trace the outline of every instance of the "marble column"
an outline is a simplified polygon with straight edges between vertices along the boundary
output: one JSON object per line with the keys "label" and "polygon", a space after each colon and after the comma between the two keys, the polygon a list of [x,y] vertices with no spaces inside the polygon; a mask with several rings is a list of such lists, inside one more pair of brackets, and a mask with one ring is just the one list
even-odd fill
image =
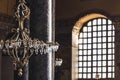
{"label": "marble column", "polygon": [[[54,14],[55,10],[54,12],[54,4],[52,4],[56,1],[50,0],[30,0],[31,14],[30,22],[31,36],[33,38],[38,38],[46,42],[47,41],[51,42],[54,41]],[[30,80],[54,80],[54,52],[53,54],[51,53],[52,54],[47,53],[49,54],[39,55],[33,55],[31,59],[30,57],[30,69],[29,67],[30,75]]]}

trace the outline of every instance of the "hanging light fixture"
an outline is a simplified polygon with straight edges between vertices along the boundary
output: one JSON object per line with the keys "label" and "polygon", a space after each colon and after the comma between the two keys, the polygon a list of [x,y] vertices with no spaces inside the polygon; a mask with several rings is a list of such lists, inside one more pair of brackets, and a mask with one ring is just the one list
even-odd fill
{"label": "hanging light fixture", "polygon": [[2,51],[3,52],[8,54],[6,55],[8,55],[13,59],[13,63],[15,64],[18,69],[18,75],[21,76],[22,76],[23,72],[22,74],[22,69],[28,62],[30,57],[34,54],[42,54],[40,55],[45,54],[51,52],[56,52],[59,46],[60,45],[56,42],[46,42],[46,43],[38,39],[31,39],[29,35],[30,33],[30,31],[24,26],[25,20],[30,18],[30,10],[27,6],[25,0],[19,0],[19,2],[16,9],[15,16],[18,23],[18,28],[15,29],[14,27],[12,30],[13,34],[14,33],[12,37],[11,38],[4,41],[2,39],[0,42],[0,48]]}

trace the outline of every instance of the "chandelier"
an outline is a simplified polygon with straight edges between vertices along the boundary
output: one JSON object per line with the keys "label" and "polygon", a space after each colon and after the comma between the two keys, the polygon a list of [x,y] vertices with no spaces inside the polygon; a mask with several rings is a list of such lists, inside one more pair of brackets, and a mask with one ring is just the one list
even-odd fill
{"label": "chandelier", "polygon": [[15,17],[16,19],[18,24],[18,28],[14,28],[10,31],[13,33],[14,33],[11,38],[10,38],[6,40],[1,40],[0,43],[0,49],[1,49],[3,53],[7,53],[7,55],[8,55],[12,58],[13,62],[16,66],[18,70],[18,75],[21,76],[22,76],[23,73],[22,72],[23,70],[22,69],[28,62],[30,57],[34,54],[42,54],[40,55],[45,54],[51,52],[56,52],[59,46],[60,45],[56,42],[43,42],[42,40],[36,39],[31,39],[29,35],[30,33],[29,29],[27,28],[25,28],[24,24],[26,20],[30,18],[30,10],[27,6],[25,0],[19,0],[17,7],[16,6]]}

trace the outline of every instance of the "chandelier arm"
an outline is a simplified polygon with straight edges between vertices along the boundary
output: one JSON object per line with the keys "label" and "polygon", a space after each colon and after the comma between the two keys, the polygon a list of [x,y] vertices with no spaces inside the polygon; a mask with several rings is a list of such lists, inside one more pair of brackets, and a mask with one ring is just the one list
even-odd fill
{"label": "chandelier arm", "polygon": [[16,32],[15,33],[11,38],[12,39],[13,39],[17,36],[16,35],[20,34]]}
{"label": "chandelier arm", "polygon": [[16,42],[19,38],[20,34],[19,33],[17,34],[16,32],[17,35],[15,39]]}
{"label": "chandelier arm", "polygon": [[14,59],[12,55],[11,54],[9,49],[7,49],[8,56],[9,56],[13,59]]}
{"label": "chandelier arm", "polygon": [[31,54],[27,56],[27,60],[28,59],[32,56],[34,52],[32,53],[28,52]]}
{"label": "chandelier arm", "polygon": [[29,40],[29,37],[25,30],[24,29],[23,34],[25,40]]}
{"label": "chandelier arm", "polygon": [[22,58],[24,59],[26,56],[26,50],[25,52],[26,49],[24,47],[23,56]]}
{"label": "chandelier arm", "polygon": [[26,32],[23,32],[24,39],[28,39],[27,40],[30,38],[26,35]]}
{"label": "chandelier arm", "polygon": [[15,48],[15,53],[16,59],[19,59],[18,55],[19,53],[18,52],[18,48]]}
{"label": "chandelier arm", "polygon": [[46,42],[46,43],[41,40],[37,39],[31,39],[30,34],[30,32],[28,28],[26,28],[25,23],[26,20],[29,20],[30,16],[30,9],[31,8],[27,7],[25,0],[19,0],[19,2],[16,9],[15,14],[16,19],[17,23],[18,27],[17,25],[18,28],[14,28],[11,30],[12,36],[9,37],[11,38],[4,41],[0,41],[0,49],[4,50],[13,60],[14,62],[17,66],[17,68],[21,68],[22,69],[27,63],[29,59],[34,53],[36,54],[40,54],[42,55],[48,53],[48,55],[50,51],[55,51],[53,52],[57,51],[57,50],[59,46],[59,44],[57,44],[53,42],[54,43],[50,42]]}
{"label": "chandelier arm", "polygon": [[14,50],[13,48],[11,52],[14,60],[15,61],[17,61],[17,58],[15,56]]}

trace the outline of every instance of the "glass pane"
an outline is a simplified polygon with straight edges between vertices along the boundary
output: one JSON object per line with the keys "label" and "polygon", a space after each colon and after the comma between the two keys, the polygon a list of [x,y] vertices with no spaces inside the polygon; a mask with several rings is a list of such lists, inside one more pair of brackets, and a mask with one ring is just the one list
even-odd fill
{"label": "glass pane", "polygon": [[106,37],[103,37],[103,42],[106,42]]}
{"label": "glass pane", "polygon": [[87,49],[87,45],[88,44],[84,45],[84,49]]}
{"label": "glass pane", "polygon": [[[88,45],[88,49],[92,49],[91,45],[92,46],[93,45],[89,44]],[[88,53],[89,53],[89,52],[88,51]]]}
{"label": "glass pane", "polygon": [[92,38],[91,37],[91,33],[88,33],[88,37]]}
{"label": "glass pane", "polygon": [[96,73],[93,73],[93,76],[91,77],[96,78]]}
{"label": "glass pane", "polygon": [[85,33],[82,35],[86,38],[87,37],[87,33]]}
{"label": "glass pane", "polygon": [[[83,60],[86,61],[87,59],[86,55],[85,57],[84,55]],[[86,64],[86,62],[83,63]]]}
{"label": "glass pane", "polygon": [[90,26],[92,25],[90,20],[87,25]]}
{"label": "glass pane", "polygon": [[91,68],[88,68],[88,72],[91,72]]}
{"label": "glass pane", "polygon": [[101,49],[99,49],[98,52],[98,54],[102,54]]}
{"label": "glass pane", "polygon": [[86,42],[87,44],[87,39],[83,39],[85,44]]}
{"label": "glass pane", "polygon": [[97,52],[97,50],[93,50],[93,54],[96,54]]}
{"label": "glass pane", "polygon": [[82,56],[79,56],[78,60],[79,58],[79,61],[82,61]]}
{"label": "glass pane", "polygon": [[106,61],[103,61],[102,65],[105,66],[106,66]]}
{"label": "glass pane", "polygon": [[82,62],[79,62],[78,66],[81,67],[83,65]]}
{"label": "glass pane", "polygon": [[[103,60],[106,60],[106,55],[103,55]],[[106,64],[106,61],[103,61],[103,64]]]}
{"label": "glass pane", "polygon": [[106,54],[106,49],[103,49],[103,54]]}
{"label": "glass pane", "polygon": [[82,49],[83,46],[81,45],[79,45],[79,49]]}
{"label": "glass pane", "polygon": [[[97,56],[95,55],[93,55],[93,60],[97,60]],[[95,63],[96,66],[96,62],[92,62]]]}
{"label": "glass pane", "polygon": [[95,18],[93,21],[93,25],[97,25],[97,20]]}
{"label": "glass pane", "polygon": [[98,72],[101,72],[101,67],[98,67]]}
{"label": "glass pane", "polygon": [[82,43],[82,39],[79,39],[79,43]]}
{"label": "glass pane", "polygon": [[102,73],[102,78],[106,78],[106,73]]}
{"label": "glass pane", "polygon": [[108,37],[108,42],[112,42],[112,37]]}
{"label": "glass pane", "polygon": [[115,31],[112,31],[112,36],[116,35],[115,34]]}
{"label": "glass pane", "polygon": [[92,39],[90,38],[88,38],[88,43],[91,43],[92,41]]}
{"label": "glass pane", "polygon": [[112,24],[112,21],[110,20],[108,20],[108,24]]}
{"label": "glass pane", "polygon": [[111,48],[112,46],[112,44],[110,43],[108,43],[108,48]]}
{"label": "glass pane", "polygon": [[93,48],[97,48],[97,44],[93,44]]}
{"label": "glass pane", "polygon": [[79,74],[78,77],[81,78],[82,78],[82,74]]}
{"label": "glass pane", "polygon": [[97,70],[97,68],[95,66],[93,69],[93,72],[96,72]]}
{"label": "glass pane", "polygon": [[108,49],[108,54],[111,54],[112,53],[112,49]]}
{"label": "glass pane", "polygon": [[[108,55],[108,60],[110,60],[112,60],[112,55]],[[109,61],[108,62],[109,65]],[[110,62],[111,64],[111,61]]]}
{"label": "glass pane", "polygon": [[102,46],[104,48],[106,48],[106,43],[103,43]]}
{"label": "glass pane", "polygon": [[98,25],[101,25],[101,19],[98,19]]}
{"label": "glass pane", "polygon": [[106,67],[103,67],[102,70],[102,72],[106,72]]}
{"label": "glass pane", "polygon": [[79,55],[82,55],[82,50],[79,50]]}
{"label": "glass pane", "polygon": [[98,32],[98,36],[102,36],[101,32]]}
{"label": "glass pane", "polygon": [[88,56],[88,61],[92,60],[91,59],[91,56]]}
{"label": "glass pane", "polygon": [[102,30],[102,27],[100,26],[98,26],[98,31]]}
{"label": "glass pane", "polygon": [[102,38],[98,38],[98,42],[102,42]]}
{"label": "glass pane", "polygon": [[88,32],[91,32],[92,28],[90,27],[88,27]]}
{"label": "glass pane", "polygon": [[88,66],[91,67],[91,62],[88,62]]}
{"label": "glass pane", "polygon": [[94,43],[97,42],[97,38],[93,38],[93,41]]}
{"label": "glass pane", "polygon": [[93,32],[93,37],[96,37],[97,36],[97,32]]}
{"label": "glass pane", "polygon": [[77,69],[80,71],[78,72],[82,72],[82,68]]}
{"label": "glass pane", "polygon": [[88,50],[88,55],[91,55],[91,50]]}
{"label": "glass pane", "polygon": [[83,74],[83,78],[87,78],[87,74]]}
{"label": "glass pane", "polygon": [[[93,66],[97,66],[97,62],[95,61],[93,61]],[[96,60],[97,60],[97,59],[96,58]]]}
{"label": "glass pane", "polygon": [[88,78],[91,78],[91,74],[88,74]]}
{"label": "glass pane", "polygon": [[[112,66],[112,62],[110,61],[108,61],[108,66]],[[112,71],[112,68],[111,69]]]}
{"label": "glass pane", "polygon": [[93,31],[96,31],[97,30],[97,26],[93,26]]}
{"label": "glass pane", "polygon": [[112,36],[112,32],[110,31],[108,31],[108,36]]}
{"label": "glass pane", "polygon": [[[83,55],[88,55],[87,54],[87,50],[84,50],[83,53]],[[87,56],[83,56],[85,57]]]}
{"label": "glass pane", "polygon": [[106,24],[106,20],[104,19],[102,19],[102,23],[105,24]]}
{"label": "glass pane", "polygon": [[80,35],[81,39],[83,37],[83,33],[81,31]]}
{"label": "glass pane", "polygon": [[102,35],[105,36],[106,36],[106,31],[102,32]]}
{"label": "glass pane", "polygon": [[[83,66],[86,67],[87,65],[87,63],[85,62],[83,62]],[[85,67],[85,69],[86,69],[86,68]]]}
{"label": "glass pane", "polygon": [[87,31],[87,27],[84,26],[83,28],[83,32],[86,32]]}
{"label": "glass pane", "polygon": [[[101,59],[101,55],[99,55],[98,58],[98,60],[102,60]],[[100,61],[100,62],[101,62],[102,61]],[[98,64],[99,64],[99,63],[98,62]],[[101,64],[100,63],[100,65],[101,65]]]}
{"label": "glass pane", "polygon": [[112,74],[110,73],[108,73],[108,78],[111,78],[112,76]]}
{"label": "glass pane", "polygon": [[[101,61],[98,61],[98,66],[101,66]],[[100,57],[99,56],[99,58],[100,58]]]}
{"label": "glass pane", "polygon": [[115,78],[115,74],[114,73],[112,74],[113,78]]}
{"label": "glass pane", "polygon": [[108,30],[112,30],[112,25],[108,25]]}
{"label": "glass pane", "polygon": [[103,25],[102,28],[104,30],[106,30],[106,25]]}
{"label": "glass pane", "polygon": [[[101,43],[100,44],[98,44],[98,48],[101,48],[102,46],[101,46]],[[100,51],[101,51],[101,50]],[[100,52],[101,53],[101,52]]]}

